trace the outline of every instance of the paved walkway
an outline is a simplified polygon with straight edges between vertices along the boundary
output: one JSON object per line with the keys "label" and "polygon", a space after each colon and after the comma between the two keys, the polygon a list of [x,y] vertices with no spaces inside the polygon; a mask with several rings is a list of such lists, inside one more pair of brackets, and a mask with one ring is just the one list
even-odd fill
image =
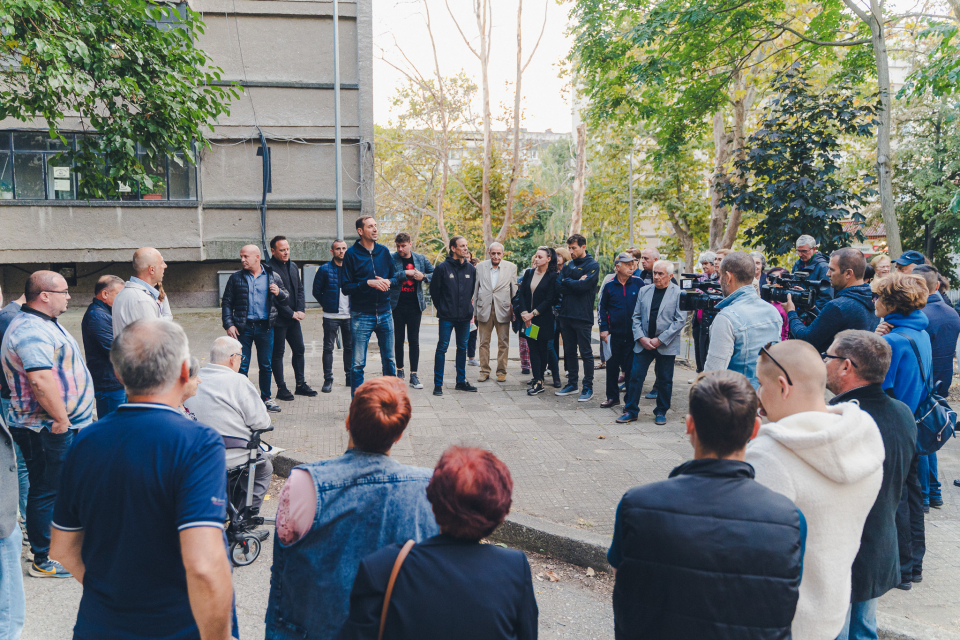
{"label": "paved walkway", "polygon": [[[693,377],[692,369],[678,362],[675,380],[673,403],[666,426],[653,425],[653,400],[641,400],[641,421],[626,425],[614,424],[619,411],[600,408],[606,372],[597,370],[594,399],[578,404],[576,396],[556,397],[550,387],[547,393],[532,398],[525,395],[527,377],[520,374],[516,339],[513,335],[507,382],[475,383],[480,369],[468,366],[467,378],[481,389],[477,394],[454,391],[453,348],[447,354],[444,397],[433,397],[431,381],[437,328],[434,319],[423,318],[420,372],[426,388],[409,392],[415,409],[410,427],[393,451],[401,462],[432,467],[444,449],[452,444],[489,448],[509,466],[515,482],[513,509],[566,525],[589,529],[606,537],[612,534],[615,507],[626,488],[664,479],[673,468],[693,454],[682,423],[686,413],[687,380]],[[960,633],[960,491],[951,481],[960,476],[960,446],[950,443],[940,455],[945,508],[932,511],[927,520],[927,556],[923,582],[908,592],[894,590],[882,599],[880,611]],[[276,430],[267,440],[305,460],[333,457],[342,453],[348,441],[343,425],[350,400],[340,363],[335,360],[335,392],[281,404],[284,411],[275,418]],[[174,312],[190,336],[192,353],[205,359],[212,340],[222,334],[219,310]],[[318,389],[322,383],[322,340],[321,313],[310,310],[304,323],[307,381]],[[63,324],[79,339],[80,312],[67,312]],[[372,340],[366,374],[377,375],[380,361]],[[287,380],[293,382],[288,354],[286,368]],[[645,387],[652,383],[652,370]]]}

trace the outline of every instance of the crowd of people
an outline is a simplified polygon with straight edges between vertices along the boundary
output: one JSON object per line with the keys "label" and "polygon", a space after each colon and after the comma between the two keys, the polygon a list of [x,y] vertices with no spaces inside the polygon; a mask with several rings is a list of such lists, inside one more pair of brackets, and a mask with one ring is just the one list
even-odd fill
{"label": "crowd of people", "polygon": [[[691,317],[697,377],[691,380],[685,425],[694,456],[663,481],[628,490],[617,507],[608,561],[615,570],[614,617],[617,638],[693,638],[752,637],[822,640],[877,638],[877,599],[891,588],[909,589],[923,578],[924,512],[943,505],[935,452],[920,452],[915,414],[931,387],[944,396],[952,380],[960,317],[940,295],[947,282],[917,251],[869,264],[856,248],[820,254],[812,237],[800,236],[793,271],[830,282],[816,289],[815,311],[760,296],[789,271],[767,268],[762,254],[723,250],[700,255],[700,289],[714,297]],[[557,395],[592,400],[595,369],[592,334],[596,314],[605,356],[605,409],[625,405],[617,423],[637,421],[642,398],[653,399],[655,423],[666,424],[687,315],[680,274],[653,249],[624,251],[605,281],[583,235],[573,234],[563,248],[539,247],[522,275],[496,242],[475,266],[465,237],[451,237],[447,259],[436,266],[413,250],[410,235],[399,233],[394,254],[379,242],[375,219],[358,218],[356,243],[335,242],[312,286],[323,310],[323,393],[332,391],[334,345],[342,337],[346,383],[351,389],[347,451],[340,456],[294,468],[280,491],[265,637],[536,639],[538,612],[529,566],[523,553],[482,543],[509,513],[513,485],[509,470],[491,451],[451,446],[432,470],[400,464],[389,455],[413,416],[408,388],[419,389],[419,330],[428,291],[439,320],[433,394],[443,395],[446,353],[455,338],[455,391],[476,392],[466,375],[472,328],[476,326],[481,381],[506,381],[511,328],[519,334],[530,395],[544,394],[548,369]],[[18,638],[24,621],[20,513],[32,556],[29,576],[76,579],[84,586],[75,637],[238,638],[230,567],[224,542],[228,469],[247,462],[253,432],[268,429],[278,400],[317,395],[304,378],[304,290],[286,238],[275,237],[268,263],[254,244],[240,249],[241,269],[230,277],[222,298],[223,329],[201,368],[171,310],[162,283],[166,265],[157,249],[142,248],[133,255],[133,277],[101,276],[81,324],[83,350],[57,319],[67,308],[70,288],[59,273],[38,270],[28,277],[23,296],[0,310],[0,599],[0,638]],[[272,476],[270,454],[262,453],[252,480],[254,514],[262,504]],[[383,376],[363,381],[370,335],[378,335]],[[282,367],[285,344],[293,350],[294,393],[285,386]],[[260,369],[256,387],[247,376],[254,346]],[[489,363],[493,333],[499,340],[495,373]],[[655,382],[644,396],[644,381],[652,363]],[[567,383],[558,370],[561,343]],[[270,530],[253,531],[262,542]]]}

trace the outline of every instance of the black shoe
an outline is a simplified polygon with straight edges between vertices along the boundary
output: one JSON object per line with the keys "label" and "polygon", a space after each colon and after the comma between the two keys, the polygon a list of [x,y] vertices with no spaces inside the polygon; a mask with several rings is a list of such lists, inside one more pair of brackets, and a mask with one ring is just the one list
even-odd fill
{"label": "black shoe", "polygon": [[528,368],[522,368],[521,370],[521,374],[524,375],[529,375],[531,372],[532,371]]}
{"label": "black shoe", "polygon": [[455,389],[459,391],[472,392],[476,392],[478,391],[477,387],[473,386],[469,382],[460,383],[456,384]]}
{"label": "black shoe", "polygon": [[915,583],[921,583],[923,579],[922,574],[917,574],[912,577],[912,582]]}
{"label": "black shoe", "polygon": [[922,510],[925,514],[930,512],[930,505],[928,504],[923,504],[922,506]]}
{"label": "black shoe", "polygon": [[416,373],[411,373],[409,381],[410,386],[416,389],[422,389],[423,385],[420,381]]}
{"label": "black shoe", "polygon": [[913,585],[910,581],[904,581],[895,587],[901,590],[911,590]]}
{"label": "black shoe", "polygon": [[607,399],[600,404],[600,408],[610,408],[619,405],[621,401],[614,399]]}
{"label": "black shoe", "polygon": [[296,386],[294,391],[295,395],[299,395],[309,397],[314,397],[319,394],[305,383]]}
{"label": "black shoe", "polygon": [[442,385],[435,385],[433,393],[434,396],[442,396],[443,392]]}
{"label": "black shoe", "polygon": [[279,387],[275,396],[277,400],[286,401],[294,401],[294,395],[284,386],[281,387]]}
{"label": "black shoe", "polygon": [[544,386],[543,386],[542,382],[537,381],[537,383],[531,386],[531,388],[527,390],[527,396],[534,396],[545,392]]}
{"label": "black shoe", "polygon": [[398,370],[397,368],[397,377],[401,379],[404,379],[404,370],[403,368],[399,368]]}
{"label": "black shoe", "polygon": [[560,379],[554,379],[553,383],[553,387],[558,389],[562,387],[562,383]]}
{"label": "black shoe", "polygon": [[[324,393],[331,393],[332,391],[333,380],[325,380],[321,390]],[[348,385],[349,387],[349,383],[348,381]]]}
{"label": "black shoe", "polygon": [[942,507],[944,503],[943,502],[942,498],[930,498],[930,506],[938,509]]}
{"label": "black shoe", "polygon": [[261,542],[265,541],[269,536],[269,529],[258,529],[249,532]]}
{"label": "black shoe", "polygon": [[532,386],[537,382],[536,379],[531,378],[527,383],[527,386]]}

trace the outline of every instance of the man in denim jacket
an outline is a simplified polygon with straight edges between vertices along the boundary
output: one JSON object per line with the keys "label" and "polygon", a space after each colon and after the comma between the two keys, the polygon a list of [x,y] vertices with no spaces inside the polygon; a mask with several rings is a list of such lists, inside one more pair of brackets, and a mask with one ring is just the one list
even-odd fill
{"label": "man in denim jacket", "polygon": [[780,341],[782,318],[774,307],[760,298],[753,286],[755,267],[754,259],[747,253],[737,251],[725,256],[720,266],[720,284],[725,297],[716,307],[720,310],[709,330],[709,349],[704,366],[705,371],[728,369],[739,372],[746,376],[755,389],[759,386],[756,373],[757,361],[761,348],[769,343]]}
{"label": "man in denim jacket", "polygon": [[280,494],[265,636],[267,640],[302,638],[332,640],[347,619],[351,589],[362,558],[388,545],[412,540],[420,541],[440,533],[425,491],[434,471],[430,469],[402,465],[389,456],[393,444],[398,441],[410,420],[411,406],[404,382],[394,376],[384,376],[366,381],[355,393],[345,425],[350,437],[347,451],[339,457],[295,467]]}

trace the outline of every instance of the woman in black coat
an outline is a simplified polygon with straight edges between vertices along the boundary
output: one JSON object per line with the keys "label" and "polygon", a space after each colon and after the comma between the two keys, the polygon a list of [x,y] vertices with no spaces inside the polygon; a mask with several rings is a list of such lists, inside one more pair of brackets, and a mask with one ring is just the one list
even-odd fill
{"label": "woman in black coat", "polygon": [[544,373],[549,360],[549,341],[553,338],[554,326],[554,314],[553,307],[556,302],[558,282],[557,273],[557,253],[549,247],[540,247],[533,258],[534,268],[526,271],[519,289],[521,318],[525,328],[535,325],[540,329],[537,339],[528,338],[534,383],[528,391],[528,395],[536,395],[544,392]]}
{"label": "woman in black coat", "polygon": [[[413,546],[401,564],[391,596],[384,627],[383,640],[536,640],[538,632],[538,612],[529,565],[523,552],[480,543],[506,518],[511,503],[512,479],[506,466],[489,451],[453,446],[441,456],[427,491],[441,534]],[[338,640],[377,640],[384,599],[390,576],[402,547],[394,544],[367,556],[361,563],[351,592],[349,617],[338,636]]]}

